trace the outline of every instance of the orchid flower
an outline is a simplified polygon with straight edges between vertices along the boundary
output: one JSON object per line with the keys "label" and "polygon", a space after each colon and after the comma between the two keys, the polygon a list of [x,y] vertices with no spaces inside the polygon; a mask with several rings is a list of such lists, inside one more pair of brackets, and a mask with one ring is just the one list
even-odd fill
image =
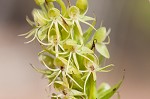
{"label": "orchid flower", "polygon": [[[95,28],[96,23],[96,19],[85,15],[88,10],[88,0],[76,0],[76,4],[74,5],[71,4],[70,0],[68,0],[68,6],[66,6],[63,0],[35,0],[36,4],[42,9],[35,9],[32,11],[33,21],[26,17],[27,22],[34,28],[28,32],[19,36],[25,36],[26,39],[32,37],[32,39],[25,43],[29,43],[37,39],[41,46],[41,50],[38,54],[39,60],[45,68],[41,69],[37,68],[31,64],[32,67],[38,72],[44,75],[45,78],[48,79],[48,87],[54,86],[55,92],[51,94],[51,99],[110,99],[111,97],[116,91],[120,86],[123,80],[122,80],[117,84],[112,87],[105,83],[102,83],[99,88],[96,88],[97,74],[99,72],[109,72],[113,69],[110,69],[115,65],[111,64],[104,67],[102,63],[102,58],[110,58],[109,52],[106,46],[110,43],[109,32],[110,34],[110,28],[107,32],[105,27],[101,27],[98,29]],[[83,31],[82,25],[88,25],[88,29]],[[60,9],[55,6],[56,2],[60,7]],[[87,22],[89,21],[94,21],[91,23]],[[106,38],[109,40],[106,42]],[[98,56],[97,54],[98,51]]]}

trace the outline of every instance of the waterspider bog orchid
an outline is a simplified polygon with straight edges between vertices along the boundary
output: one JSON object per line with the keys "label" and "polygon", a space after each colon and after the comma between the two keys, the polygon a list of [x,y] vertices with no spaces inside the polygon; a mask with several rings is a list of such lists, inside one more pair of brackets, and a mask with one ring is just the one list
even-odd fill
{"label": "waterspider bog orchid", "polygon": [[[25,36],[25,38],[33,38],[25,43],[29,43],[36,39],[40,44],[42,50],[38,54],[39,60],[46,69],[40,69],[31,64],[32,67],[37,71],[43,74],[49,81],[48,86],[54,88],[56,92],[51,93],[51,99],[110,99],[117,90],[121,84],[122,80],[117,84],[111,87],[107,83],[102,83],[99,88],[96,88],[97,74],[99,72],[109,72],[112,70],[113,64],[108,65],[103,67],[103,59],[105,58],[109,59],[110,55],[106,45],[110,43],[109,32],[110,34],[110,28],[108,31],[105,27],[101,27],[97,29],[95,27],[96,19],[92,17],[86,16],[86,12],[88,11],[88,0],[76,0],[76,4],[72,5],[69,0],[67,7],[63,0],[35,0],[36,4],[41,8],[32,10],[33,21],[26,17],[27,22],[34,28],[26,33],[19,36]],[[87,29],[83,29],[81,23],[90,27]],[[59,6],[60,4],[60,9],[55,7],[56,2]],[[93,21],[91,22],[88,21]]]}

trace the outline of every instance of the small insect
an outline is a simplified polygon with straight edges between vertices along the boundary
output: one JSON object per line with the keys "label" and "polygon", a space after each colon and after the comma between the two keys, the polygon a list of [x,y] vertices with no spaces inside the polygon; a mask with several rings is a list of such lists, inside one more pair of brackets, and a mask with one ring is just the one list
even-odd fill
{"label": "small insect", "polygon": [[97,43],[97,40],[95,39],[94,38],[93,43],[91,49],[91,50],[95,48],[95,43]]}

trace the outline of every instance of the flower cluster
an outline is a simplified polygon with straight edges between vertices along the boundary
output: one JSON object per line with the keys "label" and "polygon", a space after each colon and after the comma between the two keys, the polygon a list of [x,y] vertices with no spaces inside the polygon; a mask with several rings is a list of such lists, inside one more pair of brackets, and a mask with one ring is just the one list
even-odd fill
{"label": "flower cluster", "polygon": [[[57,93],[53,93],[51,97],[53,99],[108,99],[117,91],[113,88],[118,89],[121,83],[120,83],[115,86],[111,88],[105,83],[101,85],[99,89],[96,89],[96,78],[97,80],[96,73],[99,72],[108,72],[111,70],[112,64],[107,66],[102,67],[102,59],[111,57],[110,56],[106,46],[110,42],[108,34],[109,34],[110,30],[107,31],[105,27],[100,27],[99,29],[95,29],[96,19],[85,15],[88,9],[88,0],[77,0],[75,5],[71,5],[69,1],[67,7],[62,0],[35,0],[36,4],[42,8],[40,9],[35,9],[32,11],[33,19],[35,20],[31,21],[28,17],[26,17],[27,21],[33,28],[32,30],[27,33],[19,35],[21,36],[25,36],[25,38],[33,38],[25,43],[29,43],[36,39],[41,45],[42,51],[38,53],[39,59],[46,68],[45,70],[38,69],[33,66],[37,71],[43,74],[49,81],[48,87],[49,86],[53,85]],[[81,24],[87,25],[89,28],[85,31],[82,30]],[[57,3],[60,5],[60,9],[56,8],[53,4]],[[107,43],[105,39],[109,39]],[[89,23],[90,20],[93,23]],[[99,53],[96,56],[97,51]]]}

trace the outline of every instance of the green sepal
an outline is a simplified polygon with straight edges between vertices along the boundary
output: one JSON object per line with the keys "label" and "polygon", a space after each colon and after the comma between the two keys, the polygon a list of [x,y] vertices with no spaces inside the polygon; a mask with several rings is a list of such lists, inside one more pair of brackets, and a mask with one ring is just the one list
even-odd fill
{"label": "green sepal", "polygon": [[105,44],[101,44],[97,43],[95,45],[96,50],[102,55],[107,58],[110,58],[110,56],[107,48]]}
{"label": "green sepal", "polygon": [[97,41],[97,43],[100,43],[104,41],[106,37],[106,28],[104,27],[100,27],[95,33],[93,37],[93,39]]}

